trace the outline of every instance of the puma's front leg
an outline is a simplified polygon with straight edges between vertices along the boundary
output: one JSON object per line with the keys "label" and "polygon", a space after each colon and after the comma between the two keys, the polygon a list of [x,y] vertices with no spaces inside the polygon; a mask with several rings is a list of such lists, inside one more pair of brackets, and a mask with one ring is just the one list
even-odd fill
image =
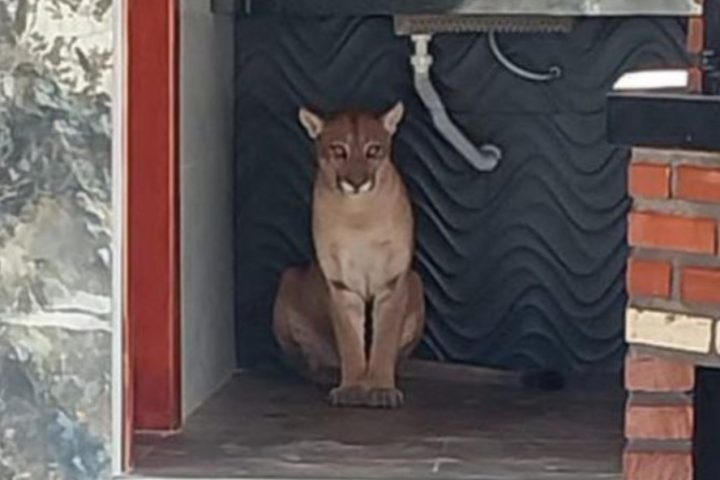
{"label": "puma's front leg", "polygon": [[341,384],[330,392],[330,401],[332,405],[341,406],[355,406],[364,405],[367,400],[367,388],[364,383],[367,367],[364,345],[365,327],[365,302],[362,297],[349,290],[331,288],[332,314],[333,328],[340,358],[341,368]]}
{"label": "puma's front leg", "polygon": [[373,308],[373,332],[368,369],[367,382],[370,389],[368,395],[368,404],[373,407],[390,408],[396,408],[402,405],[404,400],[402,392],[396,388],[395,381],[396,368],[399,354],[406,306],[408,299],[408,280],[406,274],[390,283],[386,289],[376,296]]}

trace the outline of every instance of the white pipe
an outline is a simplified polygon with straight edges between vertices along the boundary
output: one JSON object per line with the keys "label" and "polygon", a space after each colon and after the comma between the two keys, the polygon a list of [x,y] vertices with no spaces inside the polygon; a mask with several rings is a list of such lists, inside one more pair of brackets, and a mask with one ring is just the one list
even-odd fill
{"label": "white pipe", "polygon": [[414,72],[414,83],[418,94],[431,114],[435,126],[455,149],[476,169],[483,172],[492,171],[497,165],[502,156],[502,152],[497,146],[489,144],[482,145],[479,149],[471,142],[453,122],[450,118],[444,105],[433,85],[430,76],[430,68],[433,62],[433,58],[429,52],[429,45],[433,37],[428,34],[411,35],[415,50],[414,54],[411,58],[411,62]]}

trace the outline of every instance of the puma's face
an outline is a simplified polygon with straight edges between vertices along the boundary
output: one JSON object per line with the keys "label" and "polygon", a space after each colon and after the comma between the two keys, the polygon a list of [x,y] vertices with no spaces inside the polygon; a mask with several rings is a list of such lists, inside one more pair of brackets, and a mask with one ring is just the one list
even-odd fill
{"label": "puma's face", "polygon": [[402,103],[398,103],[380,117],[367,112],[353,113],[342,113],[325,119],[303,108],[300,112],[300,121],[313,139],[317,140],[320,173],[329,185],[345,195],[358,195],[373,191],[378,182],[378,173],[384,162],[388,162],[391,152],[392,138],[403,115],[404,108]]}

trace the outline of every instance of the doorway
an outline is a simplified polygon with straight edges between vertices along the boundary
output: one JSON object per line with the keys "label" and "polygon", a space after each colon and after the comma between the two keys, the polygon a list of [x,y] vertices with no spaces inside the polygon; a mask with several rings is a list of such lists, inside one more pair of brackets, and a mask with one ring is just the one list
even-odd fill
{"label": "doorway", "polygon": [[[134,461],[137,472],[152,476],[208,475],[222,477],[290,475],[318,479],[343,469],[345,476],[452,476],[475,479],[480,465],[493,465],[495,475],[544,475],[549,479],[620,476],[623,393],[619,375],[623,356],[624,279],[627,152],[608,146],[603,139],[603,95],[622,70],[683,63],[685,30],[680,19],[584,20],[573,34],[508,38],[506,47],[517,59],[533,64],[562,63],[569,76],[559,85],[538,85],[518,80],[494,65],[480,36],[446,37],[438,45],[440,89],[452,113],[478,142],[490,137],[509,148],[499,171],[478,176],[434,132],[410,82],[407,41],[394,37],[390,18],[327,18],[320,20],[213,16],[207,2],[189,2],[130,3],[131,50],[149,50],[130,66],[130,269],[143,275],[131,275],[130,325],[132,433],[137,433]],[[417,206],[419,246],[417,264],[428,287],[429,328],[417,356],[424,360],[403,373],[410,402],[402,412],[332,411],[324,404],[322,391],[266,369],[274,350],[267,320],[281,269],[310,259],[309,194],[313,169],[311,147],[295,121],[297,106],[310,103],[325,111],[357,104],[379,109],[398,98],[405,100],[410,112],[397,143],[398,160]],[[566,373],[569,387],[561,392],[540,392],[524,388],[517,372],[550,369]],[[606,53],[625,41],[635,46],[624,55]],[[160,79],[149,90],[148,77]],[[605,73],[586,73],[591,66]]]}

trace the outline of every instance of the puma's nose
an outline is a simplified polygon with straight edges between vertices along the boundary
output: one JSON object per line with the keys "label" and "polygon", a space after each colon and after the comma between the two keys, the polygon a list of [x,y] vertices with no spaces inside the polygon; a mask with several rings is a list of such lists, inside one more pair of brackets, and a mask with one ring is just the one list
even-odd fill
{"label": "puma's nose", "polygon": [[340,187],[343,193],[352,195],[361,193],[365,193],[371,190],[373,185],[372,179],[361,181],[359,182],[348,179],[340,181]]}
{"label": "puma's nose", "polygon": [[371,189],[373,185],[373,181],[370,179],[363,183],[358,187],[356,187],[356,191],[359,193],[365,193],[371,190]]}

